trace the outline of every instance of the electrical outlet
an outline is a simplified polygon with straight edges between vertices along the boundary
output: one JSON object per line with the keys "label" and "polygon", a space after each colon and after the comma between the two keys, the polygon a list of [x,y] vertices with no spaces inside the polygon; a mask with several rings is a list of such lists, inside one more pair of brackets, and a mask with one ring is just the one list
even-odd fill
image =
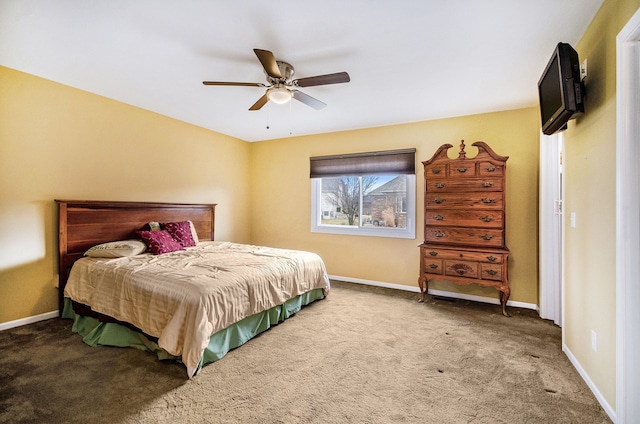
{"label": "electrical outlet", "polygon": [[585,58],[580,67],[580,77],[581,81],[585,79],[587,76],[587,59]]}
{"label": "electrical outlet", "polygon": [[593,351],[596,352],[597,352],[597,334],[593,329],[591,332],[591,346]]}

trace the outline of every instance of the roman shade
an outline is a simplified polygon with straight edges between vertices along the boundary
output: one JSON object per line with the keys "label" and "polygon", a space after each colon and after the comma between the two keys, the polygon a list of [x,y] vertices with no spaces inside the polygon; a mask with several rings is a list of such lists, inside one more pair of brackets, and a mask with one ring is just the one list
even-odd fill
{"label": "roman shade", "polygon": [[316,178],[343,176],[380,175],[409,174],[415,174],[415,154],[416,148],[408,149],[349,154],[325,156],[310,157],[310,178]]}

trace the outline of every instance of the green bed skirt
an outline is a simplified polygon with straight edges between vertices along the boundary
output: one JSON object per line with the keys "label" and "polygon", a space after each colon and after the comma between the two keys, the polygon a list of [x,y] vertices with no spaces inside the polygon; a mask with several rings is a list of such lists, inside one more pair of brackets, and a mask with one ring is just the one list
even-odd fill
{"label": "green bed skirt", "polygon": [[[198,372],[203,365],[220,359],[231,350],[240,346],[258,334],[283,321],[298,312],[302,307],[325,297],[322,289],[315,289],[293,298],[280,305],[260,313],[248,317],[212,335],[198,366]],[[170,354],[142,334],[117,323],[104,323],[95,318],[78,315],[73,310],[72,303],[69,298],[65,298],[62,318],[74,319],[72,330],[82,336],[85,343],[91,346],[101,346],[130,347],[154,353],[162,360],[171,359],[181,361],[179,357]]]}

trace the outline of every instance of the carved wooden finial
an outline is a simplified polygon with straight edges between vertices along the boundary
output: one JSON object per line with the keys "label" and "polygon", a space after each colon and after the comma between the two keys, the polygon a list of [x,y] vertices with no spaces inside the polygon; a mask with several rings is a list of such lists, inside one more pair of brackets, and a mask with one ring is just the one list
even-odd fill
{"label": "carved wooden finial", "polygon": [[465,147],[464,140],[461,140],[459,156],[459,158],[466,158],[466,152],[464,151]]}

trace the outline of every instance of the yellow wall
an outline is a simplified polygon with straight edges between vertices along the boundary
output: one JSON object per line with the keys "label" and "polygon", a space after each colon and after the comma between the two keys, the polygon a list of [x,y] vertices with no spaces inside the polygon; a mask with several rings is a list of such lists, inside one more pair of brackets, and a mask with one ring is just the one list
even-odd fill
{"label": "yellow wall", "polygon": [[[615,290],[616,230],[616,188],[616,36],[640,5],[640,0],[606,0],[579,43],[575,46],[581,61],[587,58],[588,74],[586,81],[585,115],[570,124],[566,132],[565,159],[566,190],[565,197],[565,293],[564,316],[565,343],[610,405],[615,409],[616,337],[616,294]],[[591,349],[591,330],[598,334],[598,353]],[[570,228],[568,215],[573,211],[576,215],[576,228]]]}
{"label": "yellow wall", "polygon": [[[422,242],[424,215],[422,210],[424,185],[421,161],[429,159],[441,144],[454,144],[449,154],[456,158],[460,140],[464,138],[469,158],[478,152],[471,144],[479,140],[487,142],[497,154],[510,156],[507,166],[507,244],[511,251],[509,274],[512,291],[512,300],[534,304],[538,303],[537,264],[537,221],[539,120],[537,108],[526,109],[327,134],[291,138],[255,143],[251,153],[254,176],[251,189],[254,211],[251,216],[252,243],[311,250],[322,256],[331,275],[409,286],[417,286],[419,271],[419,252],[417,246]],[[314,156],[404,148],[417,148],[417,230],[415,239],[399,239],[310,233],[310,221],[311,183],[309,177],[309,157]],[[449,283],[436,283],[431,288],[497,298],[497,290],[473,286],[461,288]]]}
{"label": "yellow wall", "polygon": [[216,222],[216,238],[241,242],[250,242],[249,224],[250,200],[248,189],[250,174],[249,165],[250,144],[242,141],[102,97],[0,66],[0,323],[57,310],[57,214],[53,199],[129,200],[169,202],[218,203]]}

